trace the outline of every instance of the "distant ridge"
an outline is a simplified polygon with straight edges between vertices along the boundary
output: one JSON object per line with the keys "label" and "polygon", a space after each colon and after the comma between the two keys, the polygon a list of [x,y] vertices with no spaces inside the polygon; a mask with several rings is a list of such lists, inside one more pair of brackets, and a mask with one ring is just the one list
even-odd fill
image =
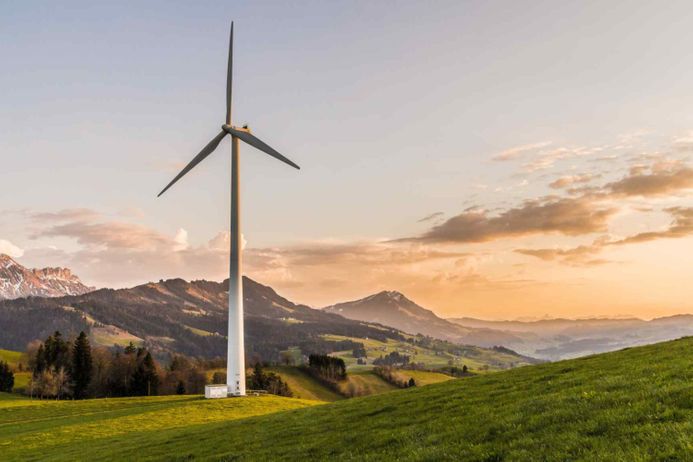
{"label": "distant ridge", "polygon": [[567,319],[561,318],[550,319],[505,321],[488,321],[468,317],[456,318],[448,318],[449,321],[469,329],[487,329],[496,331],[500,330],[522,338],[519,342],[510,341],[503,344],[515,350],[539,358],[552,360],[565,359],[641,345],[660,342],[693,335],[693,314],[682,314],[652,319],[648,321],[632,317]]}
{"label": "distant ridge", "polygon": [[53,268],[29,269],[18,263],[9,256],[4,254],[0,254],[0,299],[15,299],[29,296],[50,297],[58,297],[68,295],[81,295],[93,291],[93,287],[87,286],[67,268]]}
{"label": "distant ridge", "polygon": [[411,334],[421,334],[453,341],[459,341],[473,330],[455,324],[439,317],[432,311],[424,308],[414,302],[398,291],[382,291],[361,299],[337,304],[326,307],[322,310],[331,313],[338,314],[350,319],[381,324],[395,328]]}

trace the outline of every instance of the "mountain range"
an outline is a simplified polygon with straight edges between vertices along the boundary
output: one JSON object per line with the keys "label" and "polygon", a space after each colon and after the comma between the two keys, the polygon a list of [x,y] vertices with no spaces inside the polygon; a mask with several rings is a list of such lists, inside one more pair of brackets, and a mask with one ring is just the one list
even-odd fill
{"label": "mountain range", "polygon": [[660,318],[649,321],[633,318],[572,320],[568,319],[551,319],[528,322],[518,321],[487,321],[471,318],[459,318],[443,319],[430,310],[422,307],[396,291],[384,291],[361,299],[325,307],[325,311],[341,315],[350,319],[387,325],[412,334],[421,334],[458,343],[488,347],[502,345],[524,355],[547,360],[557,360],[581,356],[674,339],[693,334],[693,315],[682,315]]}
{"label": "mountain range", "polygon": [[[573,320],[559,319],[532,321],[486,321],[467,317],[444,319],[396,291],[383,291],[365,298],[317,309],[294,303],[279,295],[271,288],[244,277],[246,343],[249,356],[256,354],[267,360],[278,360],[280,351],[290,347],[313,352],[327,352],[354,348],[354,339],[399,340],[418,334],[460,345],[473,345],[484,348],[502,346],[529,357],[551,360],[568,358],[693,335],[693,315],[683,315],[646,321],[634,318]],[[145,343],[157,353],[178,352],[195,356],[214,357],[226,354],[227,282],[169,280],[150,283],[127,289],[93,289],[85,285],[66,268],[27,269],[9,257],[0,254],[0,300],[0,330],[0,348],[23,349],[31,340],[44,338],[57,329],[71,335],[87,329],[95,341],[103,345]],[[328,336],[341,336],[341,343],[328,340]]]}
{"label": "mountain range", "polygon": [[94,290],[93,286],[89,287],[82,283],[79,278],[66,268],[54,268],[28,269],[17,262],[7,255],[0,253],[0,299],[12,299],[30,296],[49,297],[57,297],[65,295],[80,295]]}
{"label": "mountain range", "polygon": [[[32,297],[0,301],[0,348],[23,350],[29,341],[44,338],[57,329],[69,336],[83,330],[89,333],[96,343],[108,346],[116,344],[125,345],[131,341],[144,344],[157,354],[162,355],[172,352],[208,358],[224,356],[226,352],[228,282],[193,281],[188,282],[178,278],[125,289],[101,289],[80,295],[51,298]],[[402,333],[394,329],[351,320],[292,302],[280,296],[271,288],[244,277],[246,351],[249,357],[257,353],[263,360],[279,361],[279,351],[295,346],[303,351],[323,353],[355,347],[353,340],[338,344],[324,340],[323,335],[380,339],[402,339]]]}
{"label": "mountain range", "polygon": [[549,319],[533,321],[489,321],[472,318],[452,318],[448,320],[465,328],[499,330],[515,337],[506,339],[502,344],[512,349],[539,358],[550,360],[566,359],[641,345],[655,343],[693,335],[693,315],[684,314],[657,318],[648,321],[636,318],[602,319]]}

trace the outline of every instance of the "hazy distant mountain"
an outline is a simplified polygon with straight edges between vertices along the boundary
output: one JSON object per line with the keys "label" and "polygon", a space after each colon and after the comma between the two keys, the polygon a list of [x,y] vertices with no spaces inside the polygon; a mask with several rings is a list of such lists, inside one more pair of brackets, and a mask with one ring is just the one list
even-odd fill
{"label": "hazy distant mountain", "polygon": [[518,336],[519,339],[505,341],[504,345],[517,351],[534,357],[553,360],[570,358],[673,339],[693,335],[693,315],[677,315],[647,321],[635,318],[602,319],[545,319],[534,321],[488,321],[471,318],[453,318],[447,319],[465,328],[499,330]]}
{"label": "hazy distant mountain", "polygon": [[439,317],[433,312],[418,305],[399,292],[395,291],[384,291],[358,300],[341,303],[323,308],[325,312],[338,314],[347,318],[357,320],[382,324],[413,334],[421,334],[448,340],[458,340],[473,329],[462,327]]}
{"label": "hazy distant mountain", "polygon": [[0,254],[0,299],[12,299],[29,296],[52,297],[58,297],[66,295],[82,295],[95,289],[84,285],[76,275],[72,274],[70,270],[65,268],[55,268],[29,269],[23,266],[5,254]]}
{"label": "hazy distant mountain", "polygon": [[500,345],[504,346],[521,341],[522,335],[488,328],[472,328],[461,326],[440,317],[430,310],[424,308],[409,299],[401,293],[396,291],[384,291],[358,300],[341,303],[323,308],[327,312],[339,314],[347,318],[386,325],[411,334],[421,334],[462,344],[475,345],[483,347],[490,347]]}
{"label": "hazy distant mountain", "polygon": [[570,320],[566,319],[544,319],[533,321],[487,321],[471,318],[460,318],[442,319],[433,312],[420,306],[397,291],[384,291],[362,299],[338,304],[323,308],[328,312],[339,314],[351,319],[384,324],[412,334],[418,333],[458,343],[486,347],[501,345],[522,354],[541,359],[556,360],[615,350],[627,347],[652,343],[693,335],[693,315],[685,315],[646,321],[634,318]]}

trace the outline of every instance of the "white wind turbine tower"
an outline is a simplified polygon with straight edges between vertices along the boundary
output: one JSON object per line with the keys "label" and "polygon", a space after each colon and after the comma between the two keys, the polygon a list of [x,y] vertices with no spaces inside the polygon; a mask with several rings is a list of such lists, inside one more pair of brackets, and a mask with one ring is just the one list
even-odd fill
{"label": "white wind turbine tower", "polygon": [[182,177],[214,151],[224,137],[230,134],[232,141],[230,240],[229,289],[228,346],[227,367],[227,394],[241,396],[245,395],[244,329],[243,320],[243,302],[241,260],[240,201],[240,190],[239,139],[273,157],[280,160],[297,169],[301,168],[293,162],[253,135],[247,126],[240,128],[232,125],[232,78],[233,56],[233,21],[231,24],[227,76],[226,107],[226,118],[220,133],[208,143],[172,181],[161,191],[160,196]]}

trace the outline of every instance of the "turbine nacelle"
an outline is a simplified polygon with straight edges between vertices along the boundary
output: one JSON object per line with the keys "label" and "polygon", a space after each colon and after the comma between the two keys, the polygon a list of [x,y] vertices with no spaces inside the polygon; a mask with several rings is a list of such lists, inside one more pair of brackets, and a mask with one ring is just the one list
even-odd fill
{"label": "turbine nacelle", "polygon": [[232,135],[236,132],[242,132],[251,133],[251,132],[250,128],[246,125],[242,127],[238,127],[226,124],[223,124],[221,127],[223,131],[224,131]]}

